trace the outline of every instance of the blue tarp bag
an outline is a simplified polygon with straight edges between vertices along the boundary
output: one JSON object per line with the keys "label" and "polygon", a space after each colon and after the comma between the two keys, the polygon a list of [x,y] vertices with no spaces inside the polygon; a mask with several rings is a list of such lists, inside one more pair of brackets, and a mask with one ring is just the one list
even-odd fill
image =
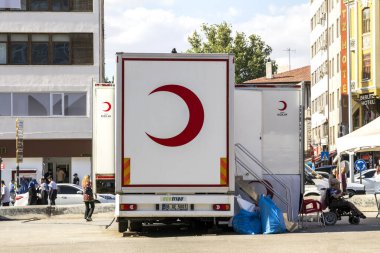
{"label": "blue tarp bag", "polygon": [[241,234],[251,234],[249,235],[256,234],[260,234],[262,233],[261,228],[261,223],[260,216],[259,212],[250,212],[243,209],[241,209],[239,213],[233,217],[232,225],[235,232]]}
{"label": "blue tarp bag", "polygon": [[265,196],[261,193],[259,203],[260,210],[261,222],[263,234],[273,234],[282,233],[286,232],[286,228],[285,224],[281,210],[277,207],[270,197],[271,196]]}

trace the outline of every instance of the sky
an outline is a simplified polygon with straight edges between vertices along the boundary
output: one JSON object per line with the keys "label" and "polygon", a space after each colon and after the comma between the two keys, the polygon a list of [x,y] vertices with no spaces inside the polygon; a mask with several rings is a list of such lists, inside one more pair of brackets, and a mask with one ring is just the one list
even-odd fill
{"label": "sky", "polygon": [[280,70],[289,70],[289,53],[286,49],[290,49],[290,61],[291,69],[305,66],[310,64],[309,45],[310,24],[309,19],[309,0],[181,0],[105,0],[105,52],[106,76],[112,80],[115,72],[115,52],[165,53],[170,53],[172,48],[176,48],[178,53],[184,52],[191,47],[187,39],[195,30],[199,31],[202,24],[219,24],[225,21],[232,26],[233,36],[238,32],[244,32],[247,37],[252,34],[259,35],[272,49],[271,59],[276,60]]}

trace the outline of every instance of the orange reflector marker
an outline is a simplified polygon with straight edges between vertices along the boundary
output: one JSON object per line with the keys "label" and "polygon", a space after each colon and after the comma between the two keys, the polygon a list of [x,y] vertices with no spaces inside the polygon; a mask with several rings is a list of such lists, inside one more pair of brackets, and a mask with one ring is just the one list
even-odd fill
{"label": "orange reflector marker", "polygon": [[123,163],[123,186],[130,185],[130,158],[124,158]]}
{"label": "orange reflector marker", "polygon": [[136,211],[137,209],[137,204],[120,204],[120,211]]}
{"label": "orange reflector marker", "polygon": [[213,210],[216,211],[229,211],[230,209],[230,204],[213,204]]}
{"label": "orange reflector marker", "polygon": [[220,184],[223,185],[227,185],[227,158],[220,158]]}

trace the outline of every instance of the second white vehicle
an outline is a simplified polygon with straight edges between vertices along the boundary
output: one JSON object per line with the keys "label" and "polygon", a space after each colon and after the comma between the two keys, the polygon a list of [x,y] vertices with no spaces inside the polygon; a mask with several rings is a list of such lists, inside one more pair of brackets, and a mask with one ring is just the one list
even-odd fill
{"label": "second white vehicle", "polygon": [[[56,205],[64,205],[79,204],[83,204],[83,192],[81,187],[75,184],[58,183],[57,186],[57,194]],[[115,196],[111,194],[96,194],[95,199],[95,203],[115,203]],[[29,195],[27,191],[27,193],[17,195],[16,198],[15,206],[28,206],[28,199]]]}

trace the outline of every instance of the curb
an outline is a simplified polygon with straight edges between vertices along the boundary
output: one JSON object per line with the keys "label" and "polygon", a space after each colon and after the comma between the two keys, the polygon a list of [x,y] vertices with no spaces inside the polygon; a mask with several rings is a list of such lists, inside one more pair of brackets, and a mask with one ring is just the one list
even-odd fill
{"label": "curb", "polygon": [[[16,206],[4,207],[0,207],[0,218],[2,217],[9,218],[13,218],[22,216],[23,218],[27,216],[40,217],[44,218],[53,216],[62,215],[84,214],[85,210],[84,204],[80,204],[76,205],[69,205],[49,206],[45,205],[41,206],[21,206],[23,207]],[[113,213],[115,209],[115,203],[105,203],[103,204],[96,204],[95,207],[94,214],[105,213]]]}

